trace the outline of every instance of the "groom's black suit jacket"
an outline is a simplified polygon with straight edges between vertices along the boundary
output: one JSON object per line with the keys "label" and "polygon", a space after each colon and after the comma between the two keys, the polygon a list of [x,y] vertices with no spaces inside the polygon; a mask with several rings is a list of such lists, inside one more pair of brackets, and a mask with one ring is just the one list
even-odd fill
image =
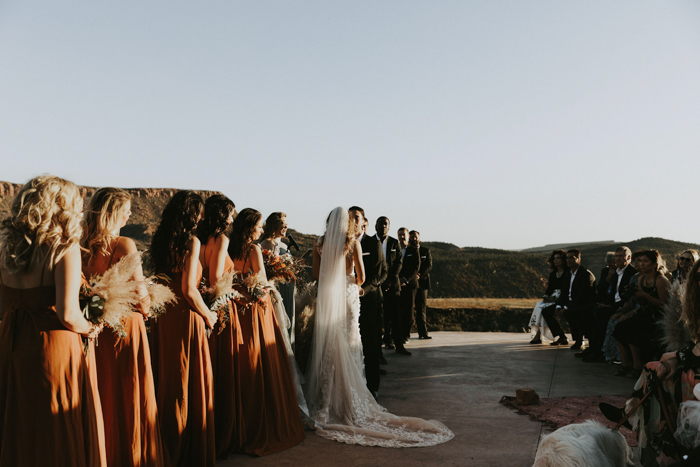
{"label": "groom's black suit jacket", "polygon": [[362,256],[365,272],[365,280],[362,285],[363,293],[362,297],[368,297],[374,294],[378,294],[377,298],[381,297],[381,290],[380,286],[387,276],[387,270],[384,266],[385,263],[381,244],[375,236],[369,236],[365,234],[361,240]]}

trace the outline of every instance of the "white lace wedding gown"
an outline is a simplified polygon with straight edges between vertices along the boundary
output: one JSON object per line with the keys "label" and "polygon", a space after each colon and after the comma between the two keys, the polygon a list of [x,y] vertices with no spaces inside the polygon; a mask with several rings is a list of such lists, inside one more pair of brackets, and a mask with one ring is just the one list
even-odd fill
{"label": "white lace wedding gown", "polygon": [[400,417],[389,413],[376,402],[366,385],[359,327],[359,289],[352,275],[346,275],[345,242],[348,226],[348,212],[343,208],[336,208],[330,215],[322,249],[312,348],[306,378],[306,398],[311,418],[317,425],[316,432],[323,437],[351,444],[387,447],[419,447],[440,444],[453,438],[454,434],[440,422],[410,417]]}

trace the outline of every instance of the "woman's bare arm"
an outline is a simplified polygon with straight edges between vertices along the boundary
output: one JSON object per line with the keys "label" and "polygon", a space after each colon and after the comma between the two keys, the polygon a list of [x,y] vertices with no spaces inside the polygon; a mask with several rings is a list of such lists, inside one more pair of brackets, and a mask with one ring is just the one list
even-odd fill
{"label": "woman's bare arm", "polygon": [[225,261],[229,244],[229,240],[227,236],[222,234],[215,239],[211,256],[211,263],[209,266],[209,280],[211,287],[224,275]]}
{"label": "woman's bare arm", "polygon": [[81,334],[88,335],[91,331],[92,326],[83,316],[80,308],[79,299],[79,294],[81,282],[81,270],[82,266],[79,245],[75,245],[70,248],[56,264],[54,270],[54,277],[56,289],[56,313],[60,322],[69,330]]}
{"label": "woman's bare arm", "polygon": [[217,319],[217,314],[210,311],[204,302],[198,289],[197,266],[199,261],[200,243],[198,238],[194,237],[188,243],[189,250],[185,260],[185,265],[182,277],[182,289],[188,302],[194,311],[201,315],[208,327],[212,329]]}
{"label": "woman's bare arm", "polygon": [[355,269],[356,279],[358,286],[360,286],[364,283],[366,278],[364,266],[362,259],[362,249],[361,245],[359,241],[355,240],[354,244],[353,255],[353,260]]}
{"label": "woman's bare arm", "polygon": [[249,256],[251,263],[251,267],[254,274],[258,275],[265,281],[267,281],[261,249],[258,245],[253,245],[250,251]]}

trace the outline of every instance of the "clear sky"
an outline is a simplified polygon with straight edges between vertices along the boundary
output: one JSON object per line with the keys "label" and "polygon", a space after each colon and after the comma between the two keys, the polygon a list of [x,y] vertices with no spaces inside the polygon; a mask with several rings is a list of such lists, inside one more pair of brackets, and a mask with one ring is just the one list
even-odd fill
{"label": "clear sky", "polygon": [[22,183],[36,175],[49,172],[88,186],[197,188],[223,191],[239,208],[254,207],[265,215],[280,210],[287,213],[290,226],[303,232],[321,234],[327,213],[337,205],[362,205],[372,224],[379,214],[392,220],[392,235],[400,225],[421,231],[423,240],[452,242],[458,245],[517,249],[553,243],[604,240],[628,241],[649,235],[700,243],[700,219],[695,210],[700,190],[694,188],[700,167],[700,2],[694,1],[419,1],[268,1],[230,2],[133,1],[93,2],[6,0],[0,4],[0,180]]}

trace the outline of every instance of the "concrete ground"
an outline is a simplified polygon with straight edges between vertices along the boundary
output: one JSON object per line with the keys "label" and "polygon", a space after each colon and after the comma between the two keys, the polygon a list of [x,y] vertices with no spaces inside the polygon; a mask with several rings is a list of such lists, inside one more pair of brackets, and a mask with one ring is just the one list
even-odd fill
{"label": "concrete ground", "polygon": [[382,377],[379,402],[394,414],[440,420],[455,433],[455,439],[435,447],[394,449],[348,445],[324,439],[309,430],[304,442],[286,451],[261,458],[233,455],[227,461],[218,461],[217,466],[275,466],[360,466],[405,467],[430,465],[453,466],[501,466],[526,467],[532,466],[540,437],[548,428],[498,403],[503,395],[514,396],[517,388],[533,388],[543,399],[547,397],[630,394],[633,380],[613,376],[614,366],[601,363],[591,364],[581,362],[568,347],[558,348],[547,345],[529,345],[529,333],[433,332],[433,340],[423,341],[413,337],[406,347],[414,354],[410,357],[399,356],[393,351],[385,350],[387,376]]}

